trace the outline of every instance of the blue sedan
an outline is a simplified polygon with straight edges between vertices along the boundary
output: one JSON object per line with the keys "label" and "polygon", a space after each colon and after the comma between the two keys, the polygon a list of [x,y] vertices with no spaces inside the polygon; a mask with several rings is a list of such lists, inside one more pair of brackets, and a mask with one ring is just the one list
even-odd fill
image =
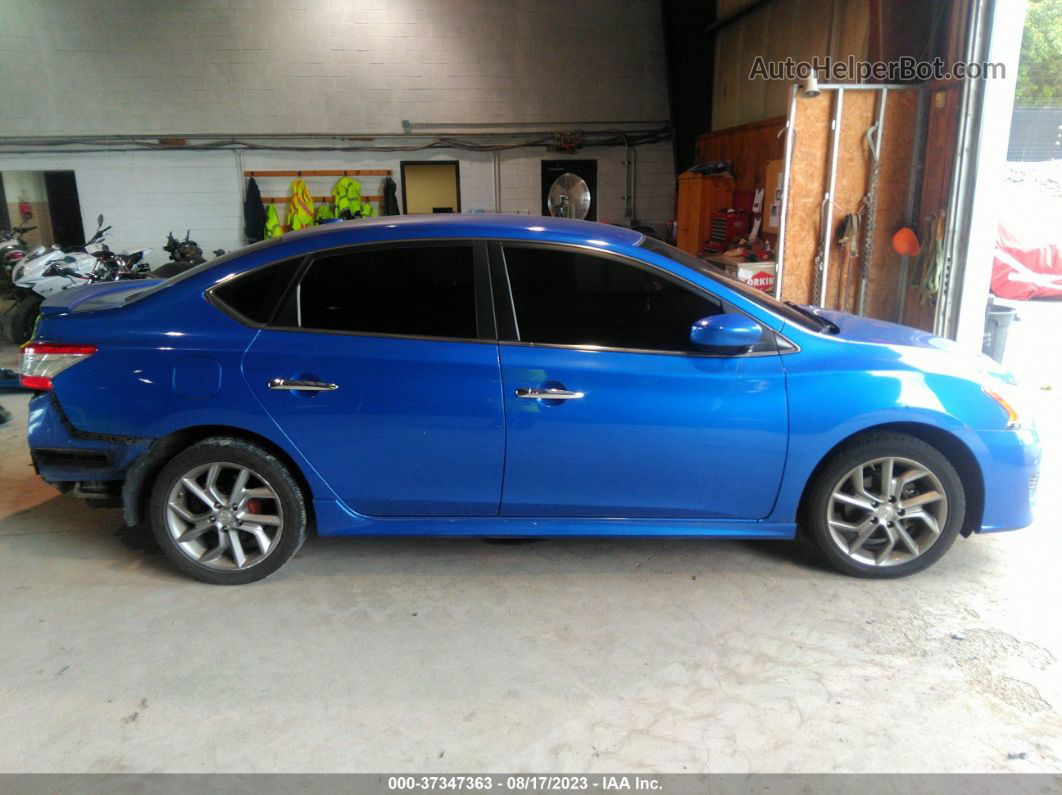
{"label": "blue sedan", "polygon": [[49,484],[102,504],[122,504],[129,525],[148,524],[177,569],[208,583],[239,584],[265,578],[293,556],[312,527],[320,536],[644,536],[791,539],[800,527],[836,569],[860,577],[894,577],[920,571],[942,556],[958,536],[1028,526],[1040,459],[1038,438],[1012,377],[984,356],[965,354],[947,340],[894,324],[777,301],[673,248],[628,229],[568,220],[497,216],[420,216],[333,224],[252,245],[163,282],[108,283],[66,292],[45,301],[34,338],[23,349],[22,384],[37,391],[30,404],[29,444],[37,471]]}

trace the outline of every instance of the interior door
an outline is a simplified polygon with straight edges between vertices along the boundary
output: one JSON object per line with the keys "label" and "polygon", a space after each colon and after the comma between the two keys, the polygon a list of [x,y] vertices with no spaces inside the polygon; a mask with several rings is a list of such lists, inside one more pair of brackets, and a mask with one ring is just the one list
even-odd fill
{"label": "interior door", "polygon": [[459,164],[455,161],[402,161],[401,168],[403,211],[407,214],[461,213]]}
{"label": "interior door", "polygon": [[504,451],[504,430],[499,368],[487,286],[485,254],[474,255],[479,246],[457,243],[352,248],[319,256],[310,263],[271,324],[258,335],[245,356],[244,369],[249,386],[279,427],[351,509],[369,516],[448,516],[497,515],[499,505]]}
{"label": "interior door", "polygon": [[504,335],[500,350],[508,434],[502,514],[512,516],[683,517],[762,519],[772,510],[780,482],[787,447],[788,419],[783,369],[770,332],[765,329],[763,343],[745,356],[717,356],[700,353],[689,344],[689,328],[695,320],[729,309],[721,301],[648,267],[571,249],[504,246],[505,268],[495,268],[496,281],[508,277],[517,333]]}

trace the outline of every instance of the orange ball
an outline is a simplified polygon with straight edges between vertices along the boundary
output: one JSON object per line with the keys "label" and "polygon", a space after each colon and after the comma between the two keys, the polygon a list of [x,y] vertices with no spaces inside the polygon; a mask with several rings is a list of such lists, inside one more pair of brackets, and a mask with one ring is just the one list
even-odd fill
{"label": "orange ball", "polygon": [[901,228],[892,236],[892,245],[897,254],[904,256],[917,256],[920,251],[920,244],[916,235],[913,230],[906,226]]}

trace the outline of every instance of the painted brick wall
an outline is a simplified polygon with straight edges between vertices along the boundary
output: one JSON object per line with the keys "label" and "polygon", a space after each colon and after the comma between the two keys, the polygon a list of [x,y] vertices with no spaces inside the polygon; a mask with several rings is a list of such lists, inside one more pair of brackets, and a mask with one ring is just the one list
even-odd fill
{"label": "painted brick wall", "polygon": [[[113,227],[110,240],[114,249],[154,248],[150,263],[159,264],[166,259],[161,250],[168,231],[180,232],[189,229],[205,251],[242,246],[242,170],[392,169],[396,183],[400,183],[400,160],[459,160],[462,211],[494,211],[493,161],[490,154],[437,150],[430,153],[347,153],[217,152],[152,152],[0,156],[0,172],[26,170],[75,170],[85,230],[94,231],[96,216],[102,212]],[[670,143],[638,147],[635,200],[639,220],[660,225],[672,217],[674,183]],[[503,153],[500,160],[502,212],[540,213],[540,160],[563,157],[537,149]],[[598,220],[623,224],[624,153],[623,148],[587,149],[574,157],[598,159]],[[289,178],[263,178],[258,181],[263,196],[289,196]],[[312,195],[329,195],[335,178],[306,178]],[[360,177],[364,194],[380,194],[380,178]],[[282,220],[286,206],[278,205]]]}
{"label": "painted brick wall", "polygon": [[659,2],[651,0],[221,0],[0,0],[5,45],[0,50],[0,108],[0,135],[92,133],[400,132],[402,119],[424,122],[659,120],[668,116]]}
{"label": "painted brick wall", "polygon": [[[6,47],[0,49],[0,136],[56,134],[400,132],[402,119],[436,123],[543,121],[652,121],[668,118],[659,5],[655,0],[165,0],[0,0]],[[459,159],[463,210],[494,210],[493,157],[488,153],[436,150],[424,153],[145,152],[136,153],[0,155],[0,170],[74,169],[87,232],[101,211],[114,227],[111,241],[116,248],[154,247],[152,262],[161,262],[166,231],[190,229],[205,251],[242,245],[242,170],[391,168],[398,182],[400,160]],[[661,225],[673,216],[674,182],[670,142],[638,148],[636,194],[638,220]],[[539,213],[540,160],[559,157],[536,147],[501,154],[501,210]],[[623,223],[623,148],[586,149],[575,156],[599,159],[599,220]],[[263,195],[287,195],[289,179],[261,181]],[[311,181],[313,194],[329,194],[333,179]],[[379,183],[365,179],[364,193],[379,193]]]}

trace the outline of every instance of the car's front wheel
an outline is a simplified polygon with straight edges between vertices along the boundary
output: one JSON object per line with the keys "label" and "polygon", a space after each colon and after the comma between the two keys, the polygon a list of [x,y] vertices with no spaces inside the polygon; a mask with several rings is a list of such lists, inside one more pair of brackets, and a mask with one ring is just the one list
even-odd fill
{"label": "car's front wheel", "polygon": [[953,543],[963,523],[966,502],[963,484],[954,466],[939,450],[917,438],[897,433],[873,433],[856,439],[839,450],[813,481],[806,506],[807,529],[828,562],[843,573],[870,578],[898,577],[921,571],[939,559]]}
{"label": "car's front wheel", "polygon": [[285,465],[267,450],[241,439],[216,437],[199,442],[178,455],[164,467],[153,486],[151,501],[152,531],[165,554],[182,572],[210,584],[232,585],[253,582],[272,574],[293,556],[305,539],[307,520],[305,502],[301,489]]}

